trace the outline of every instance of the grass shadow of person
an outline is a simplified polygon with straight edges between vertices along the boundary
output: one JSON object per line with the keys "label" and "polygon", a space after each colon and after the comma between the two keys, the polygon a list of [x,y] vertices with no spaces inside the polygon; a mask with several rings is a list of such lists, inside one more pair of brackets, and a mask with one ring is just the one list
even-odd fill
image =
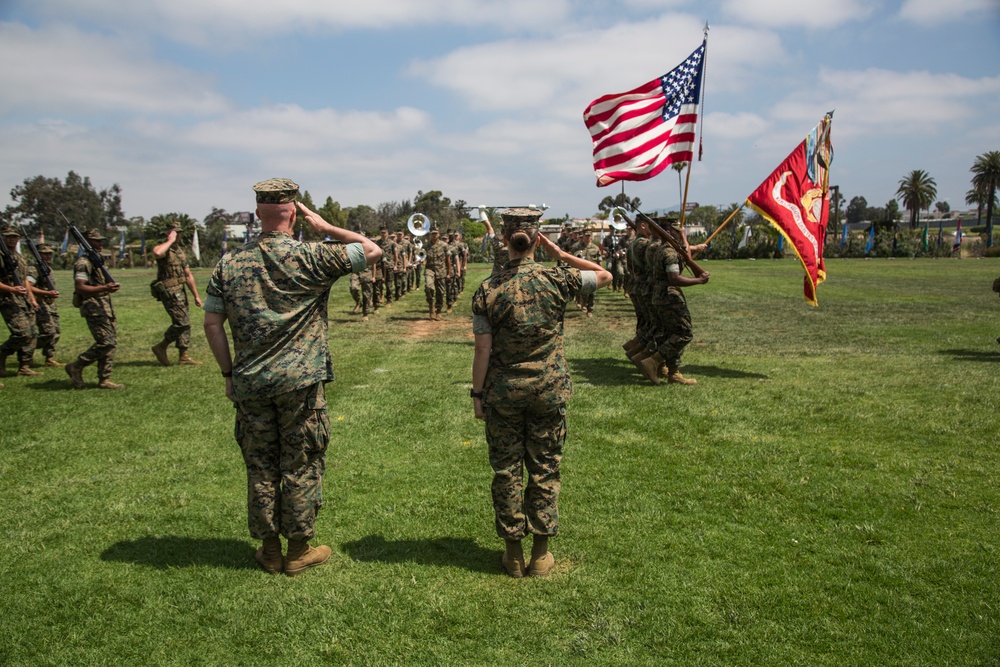
{"label": "grass shadow of person", "polygon": [[952,356],[954,361],[972,361],[993,362],[1000,361],[1000,351],[992,351],[965,349],[949,349],[947,350],[938,350],[938,354]]}
{"label": "grass shadow of person", "polygon": [[471,539],[450,537],[417,539],[387,540],[381,535],[369,535],[358,540],[343,543],[340,548],[354,560],[364,562],[402,563],[408,562],[441,567],[460,567],[471,571],[494,574],[499,572],[501,550],[484,548]]}
{"label": "grass shadow of person", "polygon": [[234,569],[256,569],[255,548],[248,541],[234,539],[202,538],[175,536],[162,536],[160,537],[145,537],[134,540],[120,541],[107,548],[100,556],[102,560],[132,563],[156,568],[162,570],[173,568],[207,566]]}

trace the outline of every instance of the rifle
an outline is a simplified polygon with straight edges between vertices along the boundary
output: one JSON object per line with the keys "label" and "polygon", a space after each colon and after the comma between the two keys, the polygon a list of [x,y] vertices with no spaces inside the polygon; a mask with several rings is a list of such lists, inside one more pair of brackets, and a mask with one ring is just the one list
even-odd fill
{"label": "rifle", "polygon": [[99,270],[103,276],[106,285],[115,282],[106,268],[104,260],[101,254],[92,247],[80,231],[74,225],[70,224],[69,229],[70,232],[95,268]]}
{"label": "rifle", "polygon": [[17,274],[17,269],[18,263],[12,252],[8,248],[5,242],[0,239],[0,260],[2,260],[3,269],[5,273],[9,274],[12,282],[15,287],[21,287],[23,286]]}
{"label": "rifle", "polygon": [[34,241],[26,235],[25,238],[36,264],[38,275],[38,283],[40,287],[49,291],[55,291],[55,286],[51,277],[51,269],[47,263],[43,260]]}
{"label": "rifle", "polygon": [[[640,211],[633,209],[637,215],[641,216],[653,232],[664,242],[671,246],[680,255],[691,270],[695,277],[699,277],[707,272],[695,262],[683,244],[683,239],[676,238],[672,232],[669,232],[661,227],[648,216]],[[634,221],[628,218],[620,206],[617,209],[619,215],[631,226],[638,232],[638,228]]]}

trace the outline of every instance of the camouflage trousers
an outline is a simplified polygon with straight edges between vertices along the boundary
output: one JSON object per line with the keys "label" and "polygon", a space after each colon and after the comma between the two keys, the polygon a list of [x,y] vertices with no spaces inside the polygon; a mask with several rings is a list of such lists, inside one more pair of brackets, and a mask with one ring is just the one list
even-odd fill
{"label": "camouflage trousers", "polygon": [[30,364],[36,345],[35,313],[28,308],[17,303],[8,303],[0,306],[0,312],[10,332],[10,336],[0,347],[0,355],[5,357],[16,353],[21,367]]}
{"label": "camouflage trousers", "polygon": [[648,300],[634,291],[629,293],[629,297],[633,304],[636,317],[636,337],[647,346],[653,341],[653,331],[650,316]]}
{"label": "camouflage trousers", "polygon": [[460,295],[465,289],[465,271],[463,270],[459,275],[457,281],[457,290]]}
{"label": "camouflage trousers", "polygon": [[458,292],[457,288],[458,284],[458,278],[454,274],[452,277],[446,279],[446,295],[447,307],[451,308],[457,300]]}
{"label": "camouflage trousers", "polygon": [[588,294],[580,294],[580,303],[583,308],[588,312],[592,312],[594,308],[595,300],[595,293],[592,292]]}
{"label": "camouflage trousers", "polygon": [[39,303],[39,308],[36,312],[36,323],[38,332],[37,341],[37,349],[41,349],[46,359],[54,358],[57,344],[60,337],[60,321],[57,306]]}
{"label": "camouflage trousers", "polygon": [[235,429],[235,437],[241,449],[247,472],[248,527],[252,538],[261,539],[282,535],[289,539],[308,540],[313,537],[316,516],[322,505],[322,482],[325,469],[325,455],[329,440],[329,424],[323,383],[317,383],[311,386],[264,399],[238,401]]}
{"label": "camouflage trousers", "polygon": [[[565,405],[529,407],[485,406],[485,422],[490,464],[494,472],[491,488],[497,535],[506,540],[520,540],[529,533],[554,537],[558,531],[558,511],[557,504],[561,481],[560,464],[566,433]],[[527,468],[527,484],[524,483],[524,468]]]}
{"label": "camouflage trousers", "polygon": [[373,308],[374,296],[373,284],[372,280],[362,281],[359,280],[357,284],[352,280],[350,286],[350,291],[356,305],[361,306],[363,315],[369,315]]}
{"label": "camouflage trousers", "polygon": [[433,270],[427,269],[425,273],[425,294],[427,301],[429,307],[434,307],[436,311],[441,311],[445,303],[445,299],[448,279],[443,274],[439,275]]}
{"label": "camouflage trousers", "polygon": [[663,357],[667,365],[672,368],[679,368],[681,355],[686,347],[693,339],[693,329],[690,315],[684,295],[678,289],[672,288],[664,295],[657,295],[652,306],[654,341],[657,350]]}
{"label": "camouflage trousers", "polygon": [[164,339],[168,344],[176,342],[176,347],[180,350],[187,350],[190,346],[190,334],[191,330],[188,301],[186,289],[169,296],[163,303],[165,309],[171,320],[171,325],[164,334]]}
{"label": "camouflage trousers", "polygon": [[610,271],[612,274],[612,290],[615,292],[622,290],[624,286],[624,278],[625,274],[623,264],[619,261],[611,263]]}
{"label": "camouflage trousers", "polygon": [[397,271],[393,273],[394,294],[394,298],[397,302],[406,294],[406,276],[404,271]]}
{"label": "camouflage trousers", "polygon": [[112,373],[113,361],[117,343],[116,317],[102,314],[84,316],[95,342],[89,349],[79,355],[75,363],[78,367],[82,368],[97,362],[98,366],[98,380],[109,379]]}
{"label": "camouflage trousers", "polygon": [[406,274],[406,278],[407,292],[412,291],[415,286],[416,268],[412,265],[407,268]]}
{"label": "camouflage trousers", "polygon": [[421,285],[421,281],[422,265],[416,267],[414,272],[415,276],[415,287],[420,289]]}

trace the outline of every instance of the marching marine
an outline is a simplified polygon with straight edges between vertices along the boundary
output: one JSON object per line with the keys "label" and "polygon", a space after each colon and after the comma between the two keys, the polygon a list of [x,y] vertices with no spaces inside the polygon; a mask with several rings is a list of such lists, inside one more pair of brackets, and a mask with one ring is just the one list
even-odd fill
{"label": "marching marine", "polygon": [[[75,389],[85,388],[81,369],[96,362],[98,367],[98,389],[123,389],[124,385],[110,381],[117,341],[116,317],[110,295],[121,288],[118,282],[107,282],[104,274],[87,255],[83,254],[77,259],[73,269],[75,285],[73,305],[80,309],[80,315],[85,318],[95,343],[64,368]],[[89,229],[85,237],[97,253],[102,250],[105,238],[97,229]]]}
{"label": "marching marine", "polygon": [[6,358],[13,354],[18,354],[18,376],[38,376],[43,374],[29,368],[37,340],[37,334],[35,326],[35,312],[38,306],[34,289],[30,281],[30,270],[26,260],[15,250],[20,236],[20,231],[15,225],[9,224],[1,230],[3,245],[3,261],[0,265],[0,312],[11,334],[0,348],[0,377],[6,377]]}
{"label": "marching marine", "polygon": [[444,241],[440,240],[440,234],[437,226],[432,226],[428,238],[428,243],[426,247],[425,272],[425,294],[428,304],[430,320],[441,320],[440,313],[445,304],[445,298],[447,283],[451,276],[451,264],[448,246]]}
{"label": "marching marine", "polygon": [[[37,348],[42,350],[45,360],[44,365],[51,367],[62,367],[66,365],[55,360],[56,346],[60,338],[61,333],[59,315],[56,300],[59,296],[50,270],[48,276],[49,286],[53,289],[48,290],[37,284],[38,279],[29,275],[28,280],[32,285],[37,296],[38,308],[36,312],[37,338]],[[55,249],[49,244],[43,243],[38,245],[37,250],[43,262],[51,268]],[[39,268],[36,273],[41,275],[43,271]]]}

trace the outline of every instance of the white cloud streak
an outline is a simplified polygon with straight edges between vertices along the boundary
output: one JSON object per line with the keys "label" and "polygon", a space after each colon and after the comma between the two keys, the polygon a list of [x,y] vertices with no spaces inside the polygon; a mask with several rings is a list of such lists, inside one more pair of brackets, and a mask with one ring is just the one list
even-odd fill
{"label": "white cloud streak", "polygon": [[210,78],[170,64],[155,61],[142,47],[123,39],[91,34],[63,25],[33,29],[20,24],[0,23],[0,87],[5,92],[0,98],[0,112],[40,111],[46,113],[69,110],[76,114],[99,112],[109,113],[132,112],[164,114],[209,114],[224,111],[228,106],[226,100],[214,91]]}
{"label": "white cloud streak", "polygon": [[723,0],[721,7],[724,15],[738,23],[777,28],[802,27],[809,29],[827,29],[849,22],[862,20],[869,16],[873,10],[873,3],[862,0],[838,0],[831,2],[804,2],[800,0]]}
{"label": "white cloud streak", "polygon": [[927,26],[939,23],[963,20],[968,14],[978,12],[991,12],[995,21],[1000,15],[1000,4],[995,0],[951,0],[944,2],[937,0],[906,0],[900,10],[899,17],[904,20]]}

